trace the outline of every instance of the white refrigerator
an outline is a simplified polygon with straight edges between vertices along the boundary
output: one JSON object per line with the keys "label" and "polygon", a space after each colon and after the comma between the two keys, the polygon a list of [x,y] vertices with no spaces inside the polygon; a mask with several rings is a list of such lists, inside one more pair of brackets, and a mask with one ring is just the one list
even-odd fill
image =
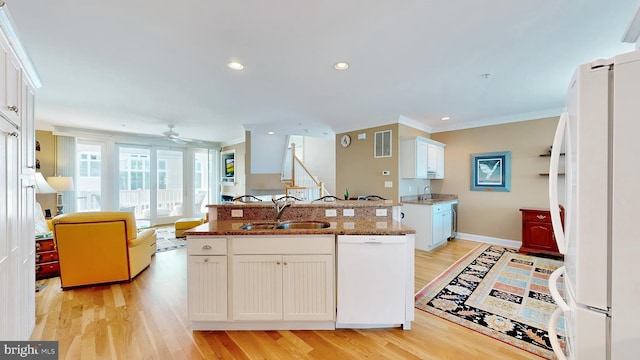
{"label": "white refrigerator", "polygon": [[[566,112],[560,118],[552,149],[549,186],[550,206],[552,210],[558,209],[558,179],[564,175],[565,195],[565,228],[560,223],[559,210],[552,211],[553,226],[559,250],[565,255],[564,265],[550,276],[549,288],[558,307],[549,322],[549,334],[557,357],[582,360],[627,359],[640,359],[640,137],[640,50],[607,59],[595,61],[578,67],[571,81],[567,95]],[[566,346],[561,350],[556,335],[556,323],[563,317],[566,334]],[[564,161],[564,174],[558,174],[560,161]],[[559,276],[563,276],[564,284],[559,283]]]}

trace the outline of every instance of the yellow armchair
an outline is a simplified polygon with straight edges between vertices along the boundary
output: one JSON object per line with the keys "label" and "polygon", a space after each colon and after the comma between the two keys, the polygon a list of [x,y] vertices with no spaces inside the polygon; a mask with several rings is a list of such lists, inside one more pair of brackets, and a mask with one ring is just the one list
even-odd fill
{"label": "yellow armchair", "polygon": [[149,265],[156,250],[156,229],[148,229],[138,232],[136,226],[134,213],[121,211],[110,212],[102,211],[65,214],[57,216],[53,219],[53,231],[59,258],[61,283],[63,289],[80,286],[131,280]]}

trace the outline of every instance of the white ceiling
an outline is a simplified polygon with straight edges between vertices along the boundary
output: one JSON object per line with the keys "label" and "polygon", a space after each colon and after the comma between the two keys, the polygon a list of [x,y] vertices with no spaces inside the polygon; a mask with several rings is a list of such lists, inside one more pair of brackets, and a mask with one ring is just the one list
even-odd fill
{"label": "white ceiling", "polygon": [[[633,45],[620,43],[637,7],[637,0],[317,0],[226,1],[196,0],[123,0],[103,1],[69,0],[6,0],[18,32],[45,86],[37,91],[36,119],[40,127],[45,124],[159,135],[171,124],[184,137],[225,143],[242,138],[246,126],[260,132],[271,128],[312,135],[337,133],[397,122],[408,122],[432,132],[557,115],[563,107],[566,87],[577,64],[635,49]],[[244,71],[233,71],[225,65],[233,59],[244,63]],[[332,69],[337,61],[348,61],[352,67],[342,72]],[[452,117],[447,123],[439,119],[444,116]]]}

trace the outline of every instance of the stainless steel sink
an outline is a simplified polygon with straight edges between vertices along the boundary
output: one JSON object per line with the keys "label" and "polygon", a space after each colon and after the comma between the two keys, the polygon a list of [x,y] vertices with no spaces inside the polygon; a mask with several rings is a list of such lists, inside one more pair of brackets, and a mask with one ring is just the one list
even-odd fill
{"label": "stainless steel sink", "polygon": [[293,230],[297,229],[301,230],[310,229],[321,229],[330,227],[329,222],[322,221],[306,220],[301,221],[289,221],[280,223],[274,222],[269,222],[251,223],[243,224],[240,228],[244,230],[269,230],[288,229]]}
{"label": "stainless steel sink", "polygon": [[277,226],[277,229],[321,229],[330,227],[329,222],[321,221],[287,221],[289,222],[284,222]]}
{"label": "stainless steel sink", "polygon": [[271,222],[267,223],[251,223],[243,224],[240,228],[244,230],[264,230],[275,229],[277,228],[279,224],[275,222]]}

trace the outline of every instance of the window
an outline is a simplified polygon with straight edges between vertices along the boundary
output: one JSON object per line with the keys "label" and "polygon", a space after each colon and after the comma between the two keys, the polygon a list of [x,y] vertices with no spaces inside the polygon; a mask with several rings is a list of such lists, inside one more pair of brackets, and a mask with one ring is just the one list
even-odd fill
{"label": "window", "polygon": [[143,189],[145,190],[150,188],[150,160],[147,154],[130,154],[121,154],[120,161],[120,190],[134,190]]}
{"label": "window", "polygon": [[388,130],[375,133],[374,156],[375,158],[390,157],[392,156],[391,152],[392,130]]}
{"label": "window", "polygon": [[101,177],[101,164],[100,153],[88,152],[81,152],[79,158],[79,165],[78,163],[79,175],[81,177]]}

